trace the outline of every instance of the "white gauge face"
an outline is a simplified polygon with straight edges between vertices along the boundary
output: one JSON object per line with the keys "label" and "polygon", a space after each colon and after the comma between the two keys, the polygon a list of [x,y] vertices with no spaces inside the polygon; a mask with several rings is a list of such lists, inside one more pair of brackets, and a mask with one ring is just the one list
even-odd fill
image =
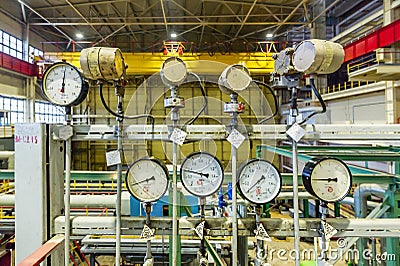
{"label": "white gauge face", "polygon": [[199,197],[205,197],[213,194],[218,191],[223,181],[223,171],[222,166],[218,159],[212,155],[208,153],[202,152],[196,152],[189,155],[184,161],[181,166],[180,174],[181,176],[181,180],[186,190],[192,194]]}
{"label": "white gauge face", "polygon": [[[351,174],[347,166],[341,161],[337,159],[331,158],[326,158],[321,160],[317,161],[317,163],[313,162],[307,165],[305,169],[309,169],[311,171],[303,170],[303,183],[306,181],[307,184],[305,184],[306,188],[311,189],[310,193],[314,194],[316,196],[320,199],[327,202],[336,202],[342,200],[348,193],[352,185]],[[307,180],[304,180],[305,177]]]}
{"label": "white gauge face", "polygon": [[274,71],[280,75],[283,75],[288,73],[290,69],[290,56],[291,55],[287,54],[287,50],[285,49],[286,50],[282,50],[278,55],[274,63]]}
{"label": "white gauge face", "polygon": [[42,90],[45,96],[48,100],[54,104],[62,106],[69,106],[74,105],[79,103],[80,98],[85,99],[81,96],[84,92],[83,80],[81,75],[79,71],[73,66],[67,63],[56,63],[48,68],[44,74],[43,79]]}
{"label": "white gauge face", "polygon": [[163,66],[162,64],[161,74],[164,82],[168,85],[179,85],[186,79],[187,73],[187,69],[185,63],[180,59],[175,57],[171,57],[164,61]]}
{"label": "white gauge face", "polygon": [[239,189],[244,197],[249,201],[256,204],[264,204],[271,201],[276,198],[280,191],[282,183],[280,174],[276,167],[267,161],[260,159],[252,159],[242,165],[239,170]]}
{"label": "white gauge face", "polygon": [[306,71],[311,67],[314,62],[316,55],[316,50],[314,44],[310,41],[303,41],[296,47],[293,56],[293,64],[296,70],[301,72],[305,72]]}
{"label": "white gauge face", "polygon": [[250,84],[252,79],[251,78],[248,71],[247,70],[244,66],[238,65],[234,65],[228,70],[226,78],[226,81],[229,87],[230,88],[235,91],[240,91],[246,89]]}
{"label": "white gauge face", "polygon": [[168,187],[168,171],[165,165],[161,161],[151,158],[143,158],[133,163],[130,167],[127,172],[126,179],[126,185],[128,189],[132,196],[139,200],[143,202],[150,202],[155,201],[162,197],[165,193]]}

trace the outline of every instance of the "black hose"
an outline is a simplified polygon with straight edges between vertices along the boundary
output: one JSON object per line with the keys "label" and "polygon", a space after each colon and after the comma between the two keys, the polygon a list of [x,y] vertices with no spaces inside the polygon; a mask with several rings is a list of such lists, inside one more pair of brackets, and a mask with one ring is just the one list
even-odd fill
{"label": "black hose", "polygon": [[265,87],[269,90],[273,97],[274,101],[275,110],[273,114],[268,117],[265,118],[258,122],[258,124],[262,124],[276,116],[278,112],[278,101],[276,96],[272,88],[267,84],[263,82],[257,80],[253,80],[257,85],[261,85]]}
{"label": "black hose", "polygon": [[199,84],[200,89],[204,100],[204,103],[202,107],[196,115],[184,124],[185,125],[190,125],[194,123],[198,118],[203,111],[204,111],[208,104],[208,100],[206,96],[204,88],[200,78],[197,74],[190,72],[187,74],[194,76],[197,80]]}
{"label": "black hose", "polygon": [[315,86],[314,79],[310,78],[310,84],[312,89],[320,103],[322,108],[322,110],[313,112],[309,115],[302,121],[298,124],[301,125],[308,121],[309,119],[317,114],[321,114],[326,112],[326,106],[324,101]]}
{"label": "black hose", "polygon": [[[103,85],[101,82],[99,85],[99,93],[101,101],[104,107],[109,113],[118,118],[123,119],[132,119],[147,118],[149,119],[152,126],[152,132],[154,133],[155,120],[153,116],[149,114],[142,114],[131,116],[127,116],[122,114],[118,114],[116,113],[110,108],[109,107],[106,102],[103,95]],[[152,134],[152,139],[154,138],[154,134]]]}

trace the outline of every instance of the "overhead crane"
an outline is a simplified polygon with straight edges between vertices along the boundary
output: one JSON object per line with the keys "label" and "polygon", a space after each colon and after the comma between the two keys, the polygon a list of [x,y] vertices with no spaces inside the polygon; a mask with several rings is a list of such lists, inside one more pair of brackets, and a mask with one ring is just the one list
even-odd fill
{"label": "overhead crane", "polygon": [[[257,52],[247,53],[234,53],[222,55],[220,54],[216,54],[212,56],[206,53],[200,55],[189,53],[181,54],[180,58],[187,64],[188,68],[199,73],[218,75],[225,69],[226,65],[238,64],[244,64],[253,75],[265,75],[271,73],[274,68],[274,61],[272,58],[272,53]],[[126,71],[127,76],[138,75],[152,75],[158,72],[162,63],[171,55],[165,55],[161,53],[123,53],[124,60],[128,67]],[[64,60],[75,66],[80,68],[80,52],[46,52],[44,56],[45,59],[51,61],[59,61]],[[212,66],[207,62],[213,61]]]}

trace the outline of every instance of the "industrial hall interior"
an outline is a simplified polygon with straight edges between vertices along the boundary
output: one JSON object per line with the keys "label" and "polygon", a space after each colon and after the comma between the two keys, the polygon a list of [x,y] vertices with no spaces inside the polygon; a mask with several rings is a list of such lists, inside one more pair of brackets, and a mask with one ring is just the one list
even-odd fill
{"label": "industrial hall interior", "polygon": [[400,0],[60,0],[0,0],[0,266],[164,266],[284,266],[400,266]]}

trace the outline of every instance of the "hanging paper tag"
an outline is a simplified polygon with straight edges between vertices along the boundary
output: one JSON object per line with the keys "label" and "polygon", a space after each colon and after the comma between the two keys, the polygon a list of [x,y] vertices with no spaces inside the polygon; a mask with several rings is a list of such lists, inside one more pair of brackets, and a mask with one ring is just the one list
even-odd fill
{"label": "hanging paper tag", "polygon": [[65,140],[66,140],[73,136],[73,130],[72,126],[66,125],[59,127],[59,133],[58,131],[59,137],[60,139]]}
{"label": "hanging paper tag", "polygon": [[118,150],[114,150],[106,153],[106,158],[107,166],[111,166],[116,165],[121,163],[121,155],[119,151]]}
{"label": "hanging paper tag", "polygon": [[257,229],[256,234],[256,239],[261,240],[268,241],[272,241],[272,240],[266,231],[262,223],[260,223]]}
{"label": "hanging paper tag", "polygon": [[178,128],[175,128],[170,137],[170,140],[175,143],[181,146],[184,142],[187,135],[188,134],[184,131]]}
{"label": "hanging paper tag", "polygon": [[295,142],[297,142],[301,140],[301,138],[303,138],[306,133],[306,131],[296,123],[295,122],[286,132],[286,134],[290,136]]}
{"label": "hanging paper tag", "polygon": [[332,237],[338,232],[336,228],[335,228],[331,225],[323,221],[321,221],[321,222],[323,229],[324,234],[326,239],[330,239]]}
{"label": "hanging paper tag", "polygon": [[149,240],[155,237],[154,236],[155,229],[151,229],[148,225],[145,224],[141,234],[140,238],[144,240]]}
{"label": "hanging paper tag", "polygon": [[234,129],[232,131],[227,138],[227,142],[228,140],[235,148],[239,148],[241,144],[242,144],[245,139],[245,138],[238,130]]}
{"label": "hanging paper tag", "polygon": [[201,239],[205,238],[204,237],[204,229],[205,221],[201,221],[203,222],[200,222],[198,226],[195,228],[194,229],[196,233],[199,237]]}

